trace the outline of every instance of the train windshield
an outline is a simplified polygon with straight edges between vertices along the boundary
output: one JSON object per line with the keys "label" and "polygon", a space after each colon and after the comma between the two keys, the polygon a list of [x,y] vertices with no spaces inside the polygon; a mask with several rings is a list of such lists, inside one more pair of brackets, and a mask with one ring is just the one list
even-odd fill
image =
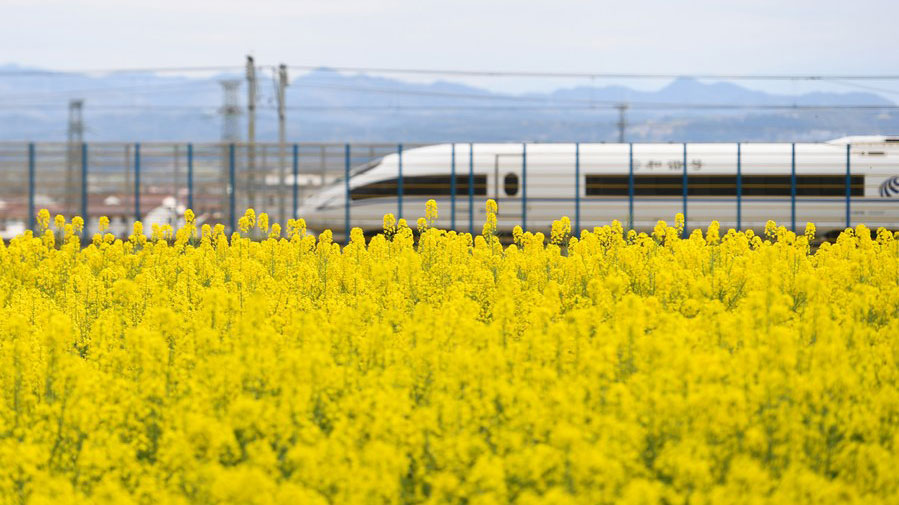
{"label": "train windshield", "polygon": [[[350,174],[350,178],[366,173],[378,166],[381,162],[381,159],[377,159],[368,162],[361,166],[351,170]],[[344,182],[345,177],[341,176],[333,181],[332,186]]]}

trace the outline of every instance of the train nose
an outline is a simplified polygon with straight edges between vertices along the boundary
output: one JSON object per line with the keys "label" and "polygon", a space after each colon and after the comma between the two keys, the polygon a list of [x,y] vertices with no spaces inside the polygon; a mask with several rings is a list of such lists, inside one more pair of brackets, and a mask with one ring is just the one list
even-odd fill
{"label": "train nose", "polygon": [[319,232],[335,226],[335,220],[337,216],[337,210],[343,208],[343,204],[342,200],[338,202],[334,198],[323,194],[323,197],[311,198],[302,204],[298,209],[298,217],[304,219],[308,230]]}

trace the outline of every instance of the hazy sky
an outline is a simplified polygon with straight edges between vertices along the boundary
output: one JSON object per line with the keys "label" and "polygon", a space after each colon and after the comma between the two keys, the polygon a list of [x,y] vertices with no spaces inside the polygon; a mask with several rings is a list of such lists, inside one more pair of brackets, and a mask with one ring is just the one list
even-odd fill
{"label": "hazy sky", "polygon": [[[241,65],[245,54],[252,52],[260,64],[323,65],[598,72],[866,74],[899,74],[899,0],[709,1],[633,0],[608,2],[560,0],[458,0],[449,2],[393,0],[362,0],[315,2],[292,0],[156,0],[148,3],[119,0],[0,0],[0,62],[59,69],[223,65]],[[528,79],[468,79],[471,83],[515,91],[542,89],[560,84]],[[815,85],[799,82],[784,90],[806,91]],[[899,88],[899,83],[889,82],[879,86]],[[652,88],[661,83],[643,83]]]}

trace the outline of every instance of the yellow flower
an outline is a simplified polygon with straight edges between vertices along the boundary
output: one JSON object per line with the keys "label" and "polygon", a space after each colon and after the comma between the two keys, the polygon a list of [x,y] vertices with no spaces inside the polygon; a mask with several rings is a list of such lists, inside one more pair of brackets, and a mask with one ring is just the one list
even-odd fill
{"label": "yellow flower", "polygon": [[718,221],[712,221],[709,226],[706,233],[706,241],[710,244],[717,244],[720,239],[720,225]]}
{"label": "yellow flower", "polygon": [[682,238],[683,217],[647,230],[625,230],[620,221],[596,225],[572,239],[570,219],[536,223],[531,233],[514,226],[511,245],[499,241],[496,202],[489,202],[482,236],[436,228],[436,205],[427,203],[417,238],[404,220],[384,216],[384,232],[369,238],[353,227],[346,245],[328,230],[307,237],[304,220],[289,220],[287,241],[264,213],[249,212],[239,219],[248,234],[229,233],[221,223],[203,224],[197,241],[195,217],[186,211],[183,228],[154,223],[152,242],[138,221],[127,241],[100,232],[86,245],[75,234],[79,219],[50,228],[50,212],[37,215],[43,231],[0,241],[0,392],[0,495],[15,503],[520,503],[732,503],[894,503],[897,493],[899,276],[899,239],[890,230],[859,225],[812,250],[813,224],[800,236],[771,221],[765,235],[721,229],[717,221]]}
{"label": "yellow flower", "polygon": [[254,209],[248,208],[245,212],[244,217],[247,229],[254,228],[256,225],[256,215]]}
{"label": "yellow flower", "polygon": [[765,237],[773,238],[775,235],[776,227],[777,227],[776,223],[772,220],[767,220],[764,230]]}
{"label": "yellow flower", "polygon": [[427,222],[427,226],[430,227],[434,225],[437,219],[438,215],[438,210],[436,201],[432,199],[428,199],[426,203],[425,212],[425,218]]}
{"label": "yellow flower", "polygon": [[681,236],[685,227],[685,216],[681,213],[677,213],[675,216],[675,228],[677,231],[677,236]]}
{"label": "yellow flower", "polygon": [[568,217],[562,217],[561,219],[553,222],[551,230],[551,243],[558,245],[563,245],[570,235],[571,233],[571,224]]}
{"label": "yellow flower", "polygon": [[46,209],[42,209],[38,212],[37,219],[37,223],[41,231],[45,230],[49,228],[50,216],[50,212]]}
{"label": "yellow flower", "polygon": [[816,229],[814,224],[807,221],[804,233],[809,242],[813,241],[815,238]]}
{"label": "yellow flower", "polygon": [[396,220],[393,214],[389,213],[383,217],[383,228],[384,234],[389,236],[395,233],[396,229]]}
{"label": "yellow flower", "polygon": [[492,199],[488,199],[486,202],[486,211],[489,215],[491,213],[495,215],[498,211],[498,207],[496,201]]}
{"label": "yellow flower", "polygon": [[294,220],[288,220],[288,237],[292,238],[296,236],[301,238],[306,235],[306,221],[302,218]]}
{"label": "yellow flower", "polygon": [[80,233],[84,228],[84,219],[79,216],[75,216],[72,220],[72,224],[73,228],[76,233]]}
{"label": "yellow flower", "polygon": [[486,214],[486,220],[482,230],[482,235],[487,238],[492,237],[496,234],[497,228],[497,218],[496,214],[498,209],[496,202],[492,199],[488,199],[485,206]]}

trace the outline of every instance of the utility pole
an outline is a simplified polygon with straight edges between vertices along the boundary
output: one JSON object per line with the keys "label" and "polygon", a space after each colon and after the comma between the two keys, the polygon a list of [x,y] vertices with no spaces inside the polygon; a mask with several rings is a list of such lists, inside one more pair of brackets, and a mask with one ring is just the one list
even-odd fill
{"label": "utility pole", "polygon": [[78,174],[81,170],[81,147],[83,143],[84,124],[83,121],[83,99],[70,99],[69,104],[68,131],[67,136],[67,162],[65,196],[66,213],[76,214],[75,207],[76,195],[81,192],[76,190],[76,185],[80,179]]}
{"label": "utility pole", "polygon": [[626,103],[622,103],[615,106],[615,107],[619,112],[619,120],[617,124],[619,134],[618,135],[618,143],[625,143],[625,134],[627,126],[626,113],[628,106]]}
{"label": "utility pole", "polygon": [[222,123],[221,150],[222,148],[220,159],[222,160],[220,176],[220,187],[228,189],[223,192],[220,205],[222,219],[228,207],[229,193],[235,190],[230,184],[228,173],[229,151],[229,144],[240,141],[240,128],[239,119],[242,111],[239,105],[238,91],[241,84],[241,80],[222,80],[223,102],[220,112],[223,117]]}
{"label": "utility pole", "polygon": [[252,56],[248,55],[246,63],[246,77],[248,84],[248,102],[247,107],[248,113],[247,166],[248,204],[250,208],[255,208],[255,104],[257,93],[257,86],[254,60]]}
{"label": "utility pole", "polygon": [[277,95],[278,105],[279,135],[278,203],[279,205],[278,213],[280,223],[286,223],[286,210],[285,201],[286,179],[286,156],[285,152],[286,144],[286,124],[285,101],[285,92],[288,82],[287,66],[280,63],[278,71],[278,91]]}

